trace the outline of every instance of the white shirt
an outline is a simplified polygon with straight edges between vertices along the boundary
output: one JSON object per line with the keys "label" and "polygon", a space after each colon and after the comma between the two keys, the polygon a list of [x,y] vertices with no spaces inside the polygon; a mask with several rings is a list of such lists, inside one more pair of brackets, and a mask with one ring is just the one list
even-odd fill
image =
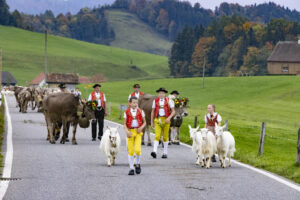
{"label": "white shirt", "polygon": [[[131,127],[136,128],[138,128],[138,123],[137,119],[133,119],[132,122]],[[137,109],[132,109],[131,107],[130,111],[133,118],[135,118],[137,113]],[[128,118],[127,117],[126,112],[124,112],[124,119]],[[145,114],[143,110],[142,111],[142,116],[144,119],[145,115]]]}
{"label": "white shirt", "polygon": [[[95,95],[98,102],[98,107],[103,106],[101,105],[100,92],[99,93],[95,92]],[[89,101],[93,100],[92,99],[92,95],[90,93],[88,100]],[[106,99],[105,94],[103,94],[104,98],[104,102],[106,102]]]}
{"label": "white shirt", "polygon": [[[217,121],[219,124],[222,120],[221,116],[217,113],[215,112],[213,113],[213,117],[214,119],[217,114],[218,114]],[[210,114],[206,114],[208,115],[205,115],[204,119],[205,117],[204,121],[205,119],[205,123],[208,123],[207,118],[207,116],[210,120],[211,118]]]}
{"label": "white shirt", "polygon": [[[140,94],[139,92],[134,94],[135,96],[135,97],[139,98]],[[131,96],[131,94],[129,94],[128,100],[130,100]]]}
{"label": "white shirt", "polygon": [[[165,112],[164,108],[160,108],[159,111],[159,116],[165,116]],[[170,99],[167,98],[169,102],[169,106],[170,108],[174,108],[174,101]],[[165,102],[164,98],[159,100],[159,104],[160,106],[164,106],[165,103],[164,100]],[[155,105],[155,101],[154,99],[152,106],[152,107],[154,110],[156,106]]]}
{"label": "white shirt", "polygon": [[78,91],[74,91],[74,95],[81,97],[79,96],[81,96],[81,92],[80,91],[76,92]]}

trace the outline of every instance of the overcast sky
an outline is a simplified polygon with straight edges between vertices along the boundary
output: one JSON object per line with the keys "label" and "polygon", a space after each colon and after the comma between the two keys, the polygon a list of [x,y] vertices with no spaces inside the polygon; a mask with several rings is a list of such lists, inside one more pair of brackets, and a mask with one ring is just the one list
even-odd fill
{"label": "overcast sky", "polygon": [[[256,4],[254,3],[259,4],[267,2],[269,2],[269,0],[187,0],[193,3],[199,2],[200,3],[202,7],[207,8],[213,9],[213,11],[215,7],[220,5],[220,3],[224,2],[233,3],[237,3],[241,5],[245,5]],[[300,11],[300,0],[272,0],[272,2],[274,2],[285,7],[288,7],[293,10],[294,9]]]}

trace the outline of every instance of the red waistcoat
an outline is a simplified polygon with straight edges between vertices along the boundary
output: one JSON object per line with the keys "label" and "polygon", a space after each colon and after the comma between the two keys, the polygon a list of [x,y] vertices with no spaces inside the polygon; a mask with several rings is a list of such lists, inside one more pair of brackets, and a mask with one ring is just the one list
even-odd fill
{"label": "red waistcoat", "polygon": [[[164,100],[164,104],[163,108],[165,112],[165,117],[169,117],[170,115],[170,109],[169,105],[168,100],[166,97]],[[157,98],[155,100],[155,116],[157,119],[159,112],[160,107],[159,100],[161,99]]]}
{"label": "red waistcoat", "polygon": [[126,122],[127,128],[131,128],[132,122],[135,118],[136,119],[138,123],[138,127],[141,127],[143,123],[143,121],[142,110],[138,108],[137,109],[136,117],[134,118],[132,115],[131,110],[129,107],[126,111]]}
{"label": "red waistcoat", "polygon": [[217,123],[218,113],[214,118],[210,119],[206,114],[207,124],[208,126],[212,126],[215,127],[215,123]]}
{"label": "red waistcoat", "polygon": [[[140,97],[141,96],[145,94],[143,92],[139,92]],[[131,92],[131,97],[135,96],[135,92],[133,92],[132,94]]]}
{"label": "red waistcoat", "polygon": [[[100,92],[100,96],[101,106],[104,107],[105,105],[104,97],[104,93],[102,92]],[[91,93],[92,101],[97,100],[95,91]]]}

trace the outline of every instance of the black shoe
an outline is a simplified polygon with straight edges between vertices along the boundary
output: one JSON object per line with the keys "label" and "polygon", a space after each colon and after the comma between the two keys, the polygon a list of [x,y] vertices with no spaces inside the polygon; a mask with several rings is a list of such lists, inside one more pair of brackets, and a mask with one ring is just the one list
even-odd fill
{"label": "black shoe", "polygon": [[69,139],[67,138],[66,137],[65,142],[69,142]]}
{"label": "black shoe", "polygon": [[102,137],[99,136],[98,139],[99,140],[101,141]]}
{"label": "black shoe", "polygon": [[94,139],[93,137],[92,141],[96,141],[95,137]]}
{"label": "black shoe", "polygon": [[157,156],[155,152],[151,152],[151,156],[154,158],[158,157]]}
{"label": "black shoe", "polygon": [[216,158],[214,154],[211,159],[212,159],[212,162],[216,162]]}
{"label": "black shoe", "polygon": [[136,174],[140,174],[141,172],[141,168],[140,164],[137,164],[135,168],[135,170]]}
{"label": "black shoe", "polygon": [[167,159],[167,154],[163,154],[162,157],[163,159]]}
{"label": "black shoe", "polygon": [[133,169],[131,169],[128,174],[129,175],[134,175],[135,174]]}

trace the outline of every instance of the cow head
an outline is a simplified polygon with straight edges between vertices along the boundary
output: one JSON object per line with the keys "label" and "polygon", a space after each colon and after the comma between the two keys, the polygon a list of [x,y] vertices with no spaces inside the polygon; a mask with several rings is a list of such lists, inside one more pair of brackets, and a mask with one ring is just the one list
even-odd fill
{"label": "cow head", "polygon": [[109,132],[109,137],[110,143],[112,147],[116,147],[117,145],[117,138],[119,134],[118,131],[119,127],[114,128],[109,126],[107,126],[107,130],[108,129],[110,133]]}
{"label": "cow head", "polygon": [[87,106],[87,103],[85,102],[81,102],[82,110],[83,108],[82,113],[82,117],[86,117],[88,120],[95,119],[95,112],[91,107]]}

